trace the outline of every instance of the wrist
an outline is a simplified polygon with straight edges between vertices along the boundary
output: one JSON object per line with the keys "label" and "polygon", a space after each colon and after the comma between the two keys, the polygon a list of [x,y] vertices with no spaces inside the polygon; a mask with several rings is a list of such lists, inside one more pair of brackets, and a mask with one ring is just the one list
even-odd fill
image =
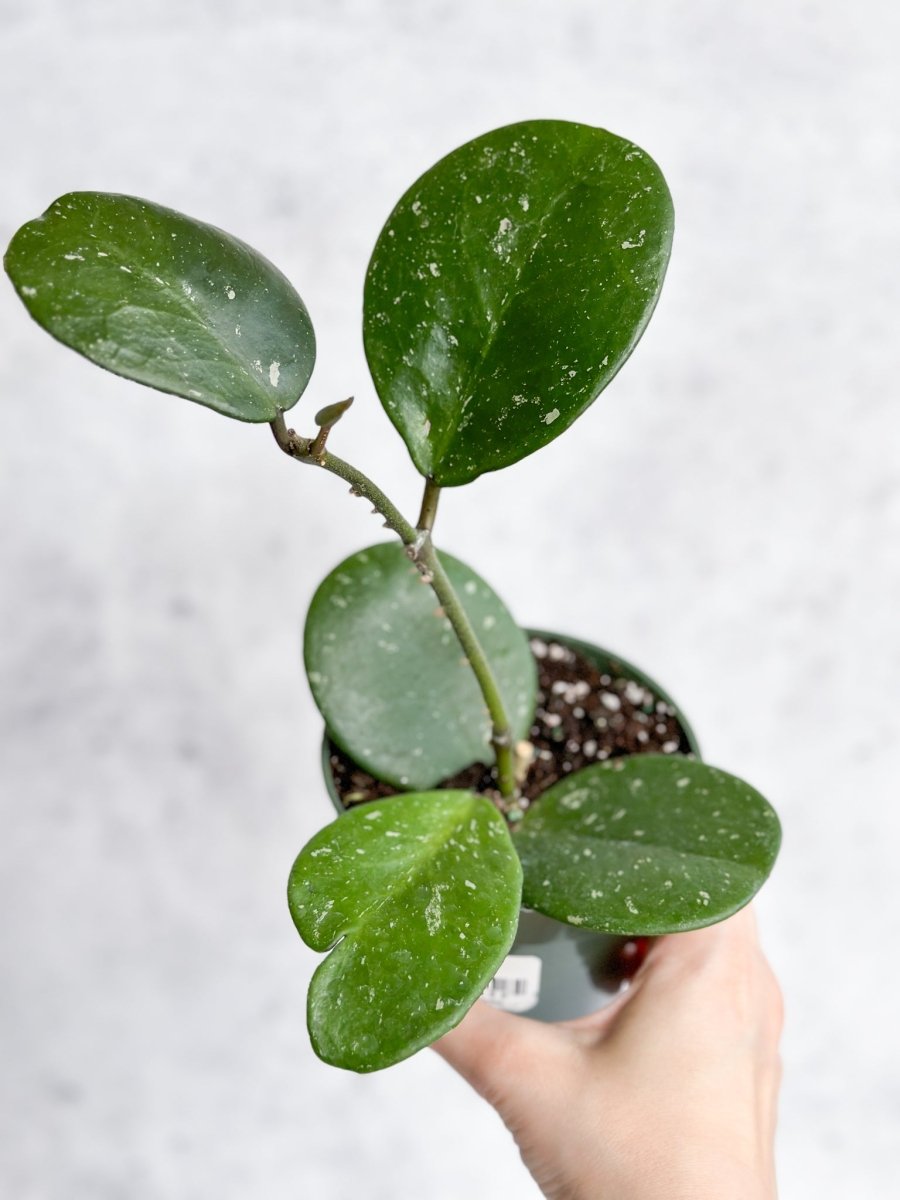
{"label": "wrist", "polygon": [[702,1138],[692,1142],[680,1139],[677,1147],[655,1139],[638,1152],[617,1156],[617,1162],[594,1163],[570,1193],[551,1194],[552,1200],[724,1200],[778,1200],[774,1161],[767,1151],[744,1153],[709,1147]]}

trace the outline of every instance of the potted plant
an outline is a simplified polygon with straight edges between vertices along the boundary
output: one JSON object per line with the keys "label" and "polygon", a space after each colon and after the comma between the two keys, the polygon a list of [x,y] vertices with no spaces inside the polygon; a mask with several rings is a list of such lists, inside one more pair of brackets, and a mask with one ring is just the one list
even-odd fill
{"label": "potted plant", "polygon": [[[527,121],[478,137],[442,159],[406,191],[383,226],[368,268],[364,298],[364,341],[375,389],[425,483],[418,521],[405,518],[375,481],[334,453],[332,431],[352,402],[327,405],[297,433],[284,420],[308,385],[316,355],[313,328],[301,298],[278,270],[248,246],[220,230],[144,200],[101,193],[71,193],[15,233],[5,266],[29,313],[53,336],[108,370],[246,422],[269,423],[279,448],[299,462],[339,477],[370,504],[394,537],[350,556],[326,576],[311,602],[303,641],[307,676],[326,727],[326,784],[341,812],[301,850],[289,876],[289,909],[305,943],[327,955],[312,978],[307,1015],[314,1049],[326,1061],[358,1071],[373,1071],[403,1059],[451,1029],[492,982],[503,993],[503,967],[523,918],[517,958],[542,961],[543,949],[561,939],[574,959],[591,958],[577,938],[646,937],[692,929],[723,919],[751,900],[771,869],[781,837],[775,812],[751,786],[700,761],[694,736],[671,700],[641,672],[590,643],[519,627],[492,587],[461,561],[436,549],[434,531],[440,495],[541,449],[581,416],[629,357],[654,309],[668,262],[673,222],[669,191],[655,162],[637,146],[601,129],[560,121]],[[534,1008],[541,985],[526,963],[511,1008]]]}

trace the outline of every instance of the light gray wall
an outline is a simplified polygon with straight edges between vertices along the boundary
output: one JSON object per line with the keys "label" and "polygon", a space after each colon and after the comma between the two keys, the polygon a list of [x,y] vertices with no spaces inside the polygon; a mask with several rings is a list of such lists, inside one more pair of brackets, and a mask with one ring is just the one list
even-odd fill
{"label": "light gray wall", "polygon": [[[575,432],[520,465],[444,498],[442,542],[489,576],[522,621],[584,634],[642,663],[683,701],[711,760],[755,781],[784,815],[785,851],[758,910],[789,1004],[780,1163],[784,1197],[892,1196],[900,1112],[895,954],[900,938],[896,885],[900,568],[897,275],[900,246],[896,5],[686,0],[227,2],[0,0],[0,241],[67,189],[98,188],[144,195],[224,226],[262,249],[299,285],[316,322],[321,352],[307,408],[356,393],[358,404],[339,432],[341,452],[389,483],[403,509],[415,509],[418,482],[368,383],[359,333],[361,284],[370,247],[395,198],[437,156],[490,127],[536,115],[603,125],[644,145],[665,169],[677,203],[678,241],[664,297],[640,351]],[[320,727],[298,665],[300,616],[321,574],[382,531],[339,486],[280,457],[267,434],[99,373],[31,325],[9,287],[0,287],[0,641],[2,756],[0,764],[0,1123],[0,1193],[16,1200],[289,1200],[517,1198],[537,1195],[498,1120],[429,1052],[387,1073],[360,1079],[321,1066],[308,1049],[302,1005],[314,958],[295,938],[282,896],[293,853],[329,814],[314,764]]]}

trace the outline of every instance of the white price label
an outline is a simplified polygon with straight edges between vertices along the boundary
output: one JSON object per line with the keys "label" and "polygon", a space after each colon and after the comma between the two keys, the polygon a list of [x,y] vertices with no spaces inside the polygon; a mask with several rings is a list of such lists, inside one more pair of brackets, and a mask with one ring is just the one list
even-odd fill
{"label": "white price label", "polygon": [[539,957],[532,955],[510,955],[504,961],[483,994],[483,999],[495,1007],[513,1013],[524,1013],[535,1007],[539,1001],[542,962]]}

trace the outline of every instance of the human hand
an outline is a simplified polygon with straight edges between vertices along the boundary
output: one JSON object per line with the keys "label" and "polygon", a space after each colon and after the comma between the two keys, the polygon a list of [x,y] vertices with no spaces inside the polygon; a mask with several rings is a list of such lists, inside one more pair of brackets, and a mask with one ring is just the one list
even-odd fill
{"label": "human hand", "polygon": [[754,915],[746,908],[726,921],[702,930],[664,937],[655,942],[629,988],[608,1007],[580,1020],[550,1025],[499,1011],[480,1001],[459,1025],[433,1047],[499,1112],[516,1141],[524,1162],[549,1200],[773,1200],[776,1194],[773,1148],[780,1074],[779,1044],[783,1015],[779,986],[760,948]]}

